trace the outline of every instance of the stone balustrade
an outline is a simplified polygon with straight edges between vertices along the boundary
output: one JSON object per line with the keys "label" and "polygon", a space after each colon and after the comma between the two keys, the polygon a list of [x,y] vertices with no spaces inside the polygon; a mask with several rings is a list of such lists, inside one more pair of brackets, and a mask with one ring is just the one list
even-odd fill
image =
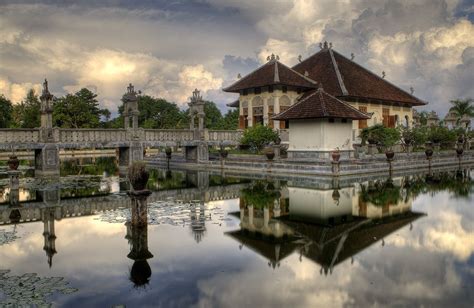
{"label": "stone balustrade", "polygon": [[208,134],[209,141],[214,142],[221,142],[219,141],[234,143],[239,143],[240,140],[242,136],[242,131],[238,131],[218,130],[210,130],[209,129]]}
{"label": "stone balustrade", "polygon": [[40,129],[0,129],[0,143],[36,143],[40,142]]}
{"label": "stone balustrade", "polygon": [[147,142],[159,141],[168,142],[175,142],[192,141],[194,137],[193,130],[177,130],[179,129],[173,130],[169,129],[165,130],[150,129],[146,129],[144,132],[144,140]]}
{"label": "stone balustrade", "polygon": [[60,129],[59,143],[86,143],[95,142],[99,143],[118,142],[125,142],[130,140],[130,134],[127,130],[121,129]]}

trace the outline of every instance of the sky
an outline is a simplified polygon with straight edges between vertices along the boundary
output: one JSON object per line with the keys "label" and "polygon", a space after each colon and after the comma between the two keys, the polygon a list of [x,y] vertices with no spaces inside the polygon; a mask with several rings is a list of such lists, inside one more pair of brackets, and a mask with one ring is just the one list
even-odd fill
{"label": "sky", "polygon": [[20,102],[31,87],[39,91],[44,78],[48,78],[50,89],[56,97],[87,87],[96,92],[101,105],[115,113],[128,83],[133,83],[142,93],[166,99],[184,107],[195,88],[200,89],[205,99],[214,101],[224,112],[227,103],[237,99],[236,94],[223,93],[222,89],[236,80],[238,74],[245,75],[264,63],[268,55],[277,53],[284,64],[295,65],[299,55],[307,57],[318,51],[320,41],[332,42],[334,50],[348,57],[354,52],[356,62],[379,74],[385,71],[387,79],[409,92],[410,87],[414,88],[414,95],[430,103],[421,109],[434,110],[443,115],[449,110],[451,99],[474,97],[474,0],[258,0],[148,0],[128,1],[122,0],[44,1],[0,0],[0,92],[15,103]]}

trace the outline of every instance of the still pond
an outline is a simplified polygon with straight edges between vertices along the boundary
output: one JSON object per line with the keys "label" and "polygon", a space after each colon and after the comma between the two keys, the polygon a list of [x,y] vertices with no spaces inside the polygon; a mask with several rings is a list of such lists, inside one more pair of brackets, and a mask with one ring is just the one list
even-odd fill
{"label": "still pond", "polygon": [[126,193],[129,183],[119,175],[112,160],[104,158],[91,163],[72,161],[63,163],[61,179],[49,181],[34,179],[27,167],[23,167],[19,194],[20,206],[9,206],[10,190],[6,167],[0,167],[0,306],[123,307],[300,307],[382,306],[472,307],[474,303],[474,183],[470,170],[410,174],[390,178],[379,176],[367,179],[338,180],[307,178],[248,178],[191,171],[150,170],[147,226],[138,229],[130,224],[130,198]]}

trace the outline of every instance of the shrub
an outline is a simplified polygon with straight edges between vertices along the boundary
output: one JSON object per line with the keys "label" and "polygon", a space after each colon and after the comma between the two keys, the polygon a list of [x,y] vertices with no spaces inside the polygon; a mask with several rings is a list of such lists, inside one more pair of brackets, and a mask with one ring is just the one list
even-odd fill
{"label": "shrub", "polygon": [[270,127],[260,125],[256,125],[245,130],[241,139],[241,144],[247,145],[255,150],[260,151],[263,147],[271,142],[275,142],[279,136],[277,132],[273,131]]}
{"label": "shrub", "polygon": [[440,126],[437,126],[429,128],[427,136],[427,140],[435,144],[442,144],[443,146],[447,146],[452,143],[456,141],[457,137],[457,134],[455,130],[450,130],[446,127]]}
{"label": "shrub", "polygon": [[362,140],[362,144],[368,142],[371,144],[376,144],[384,146],[389,148],[399,142],[401,136],[399,130],[394,128],[389,128],[385,127],[381,124],[377,124],[363,129],[360,136]]}

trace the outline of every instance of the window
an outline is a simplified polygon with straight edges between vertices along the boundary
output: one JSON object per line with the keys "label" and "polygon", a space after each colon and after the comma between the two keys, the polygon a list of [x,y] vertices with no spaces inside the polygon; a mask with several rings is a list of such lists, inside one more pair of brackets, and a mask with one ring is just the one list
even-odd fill
{"label": "window", "polygon": [[347,123],[348,122],[347,119],[343,118],[345,119],[341,119],[341,123]]}
{"label": "window", "polygon": [[[358,120],[358,128],[361,129],[366,128],[368,127],[367,123],[367,119],[363,119],[365,120]],[[367,107],[363,106],[360,106],[359,109],[362,112],[367,113]]]}
{"label": "window", "polygon": [[244,96],[248,95],[248,90],[247,89],[243,90],[242,96],[243,95]]}
{"label": "window", "polygon": [[282,86],[282,91],[283,93],[287,93],[287,86]]}
{"label": "window", "polygon": [[329,118],[328,121],[330,123],[334,123],[335,121],[335,119],[333,118]]}
{"label": "window", "polygon": [[268,92],[271,93],[273,93],[274,88],[272,87],[274,86],[269,86],[268,88]]}
{"label": "window", "polygon": [[257,89],[256,87],[254,91],[255,93],[256,94],[261,94],[261,88],[259,87]]}

